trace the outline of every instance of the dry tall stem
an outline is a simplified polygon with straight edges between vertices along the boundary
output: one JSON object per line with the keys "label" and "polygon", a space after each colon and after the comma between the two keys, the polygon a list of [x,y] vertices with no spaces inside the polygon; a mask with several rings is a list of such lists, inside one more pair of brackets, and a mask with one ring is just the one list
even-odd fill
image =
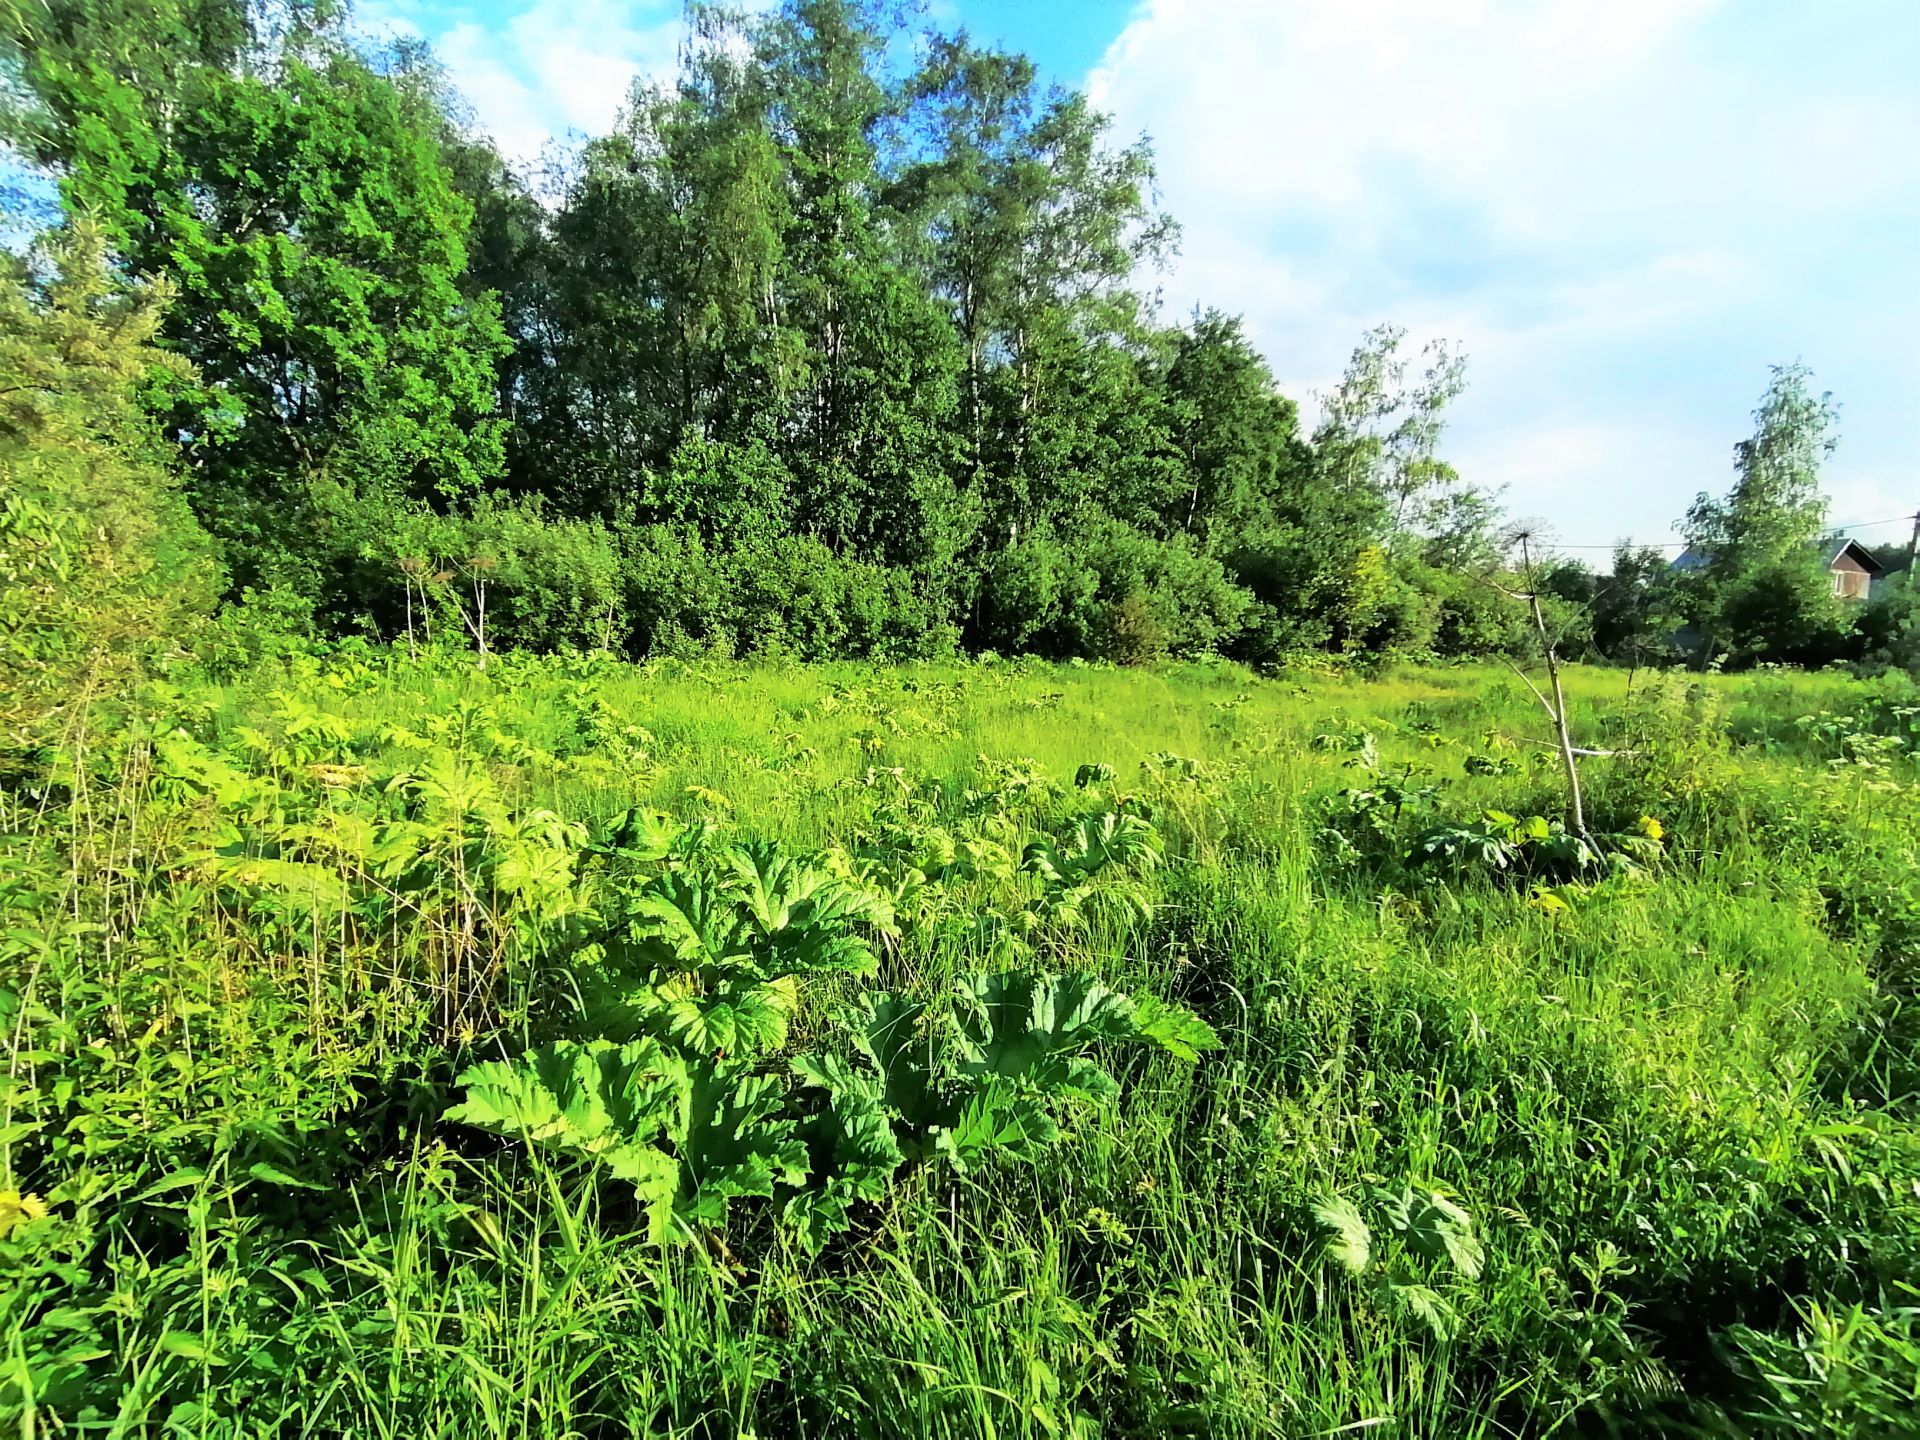
{"label": "dry tall stem", "polygon": [[1569,803],[1570,829],[1583,839],[1588,838],[1576,753],[1570,730],[1566,700],[1555,648],[1546,624],[1539,594],[1538,575],[1530,554],[1529,535],[1523,532],[1519,537],[1527,585],[1526,598],[1539,637],[1552,691],[1551,701],[1528,679],[1529,686],[1553,723],[1566,776]]}

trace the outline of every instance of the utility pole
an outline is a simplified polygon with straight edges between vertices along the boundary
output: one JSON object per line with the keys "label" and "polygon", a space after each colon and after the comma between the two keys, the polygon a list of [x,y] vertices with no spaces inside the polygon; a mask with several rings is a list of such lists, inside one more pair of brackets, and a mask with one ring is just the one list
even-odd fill
{"label": "utility pole", "polygon": [[1913,528],[1910,539],[1906,566],[1909,587],[1913,584],[1916,562],[1920,560],[1920,510],[1913,517]]}

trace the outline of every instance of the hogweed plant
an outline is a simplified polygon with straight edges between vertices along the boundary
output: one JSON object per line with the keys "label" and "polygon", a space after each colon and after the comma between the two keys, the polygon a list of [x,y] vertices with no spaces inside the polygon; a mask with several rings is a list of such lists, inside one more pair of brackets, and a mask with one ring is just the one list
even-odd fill
{"label": "hogweed plant", "polygon": [[[873,942],[894,928],[893,908],[871,888],[840,878],[825,858],[787,856],[771,845],[697,849],[655,830],[627,853],[662,863],[610,906],[611,921],[577,962],[595,974],[595,989],[581,999],[579,1023],[595,1035],[551,1042],[513,1060],[485,1062],[461,1074],[467,1097],[445,1117],[579,1159],[633,1188],[651,1238],[723,1228],[734,1200],[767,1200],[802,1247],[815,1251],[853,1222],[855,1205],[881,1201],[898,1171],[912,1162],[942,1162],[961,1172],[993,1155],[1028,1159],[1058,1139],[1061,1106],[1112,1099],[1119,1084],[1089,1053],[1097,1047],[1143,1043],[1190,1061],[1219,1042],[1193,1014],[1149,997],[1127,998],[1088,976],[978,975],[932,997],[838,985],[871,977],[879,965]],[[1089,821],[1051,858],[1084,881],[1120,855],[1150,853],[1140,828]],[[787,1053],[794,1019],[810,1007],[815,1050]]]}

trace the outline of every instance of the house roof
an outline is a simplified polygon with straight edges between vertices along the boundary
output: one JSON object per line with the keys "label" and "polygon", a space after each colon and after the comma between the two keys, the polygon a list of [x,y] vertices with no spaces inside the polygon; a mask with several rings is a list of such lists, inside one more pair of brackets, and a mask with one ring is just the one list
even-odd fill
{"label": "house roof", "polygon": [[[1858,542],[1848,538],[1834,538],[1824,543],[1825,564],[1830,571],[1844,557],[1851,558],[1871,576],[1879,576],[1887,573],[1890,567]],[[1714,558],[1711,553],[1690,546],[1668,564],[1671,571],[1682,572],[1704,569],[1712,564]]]}
{"label": "house roof", "polygon": [[1673,571],[1691,571],[1705,568],[1712,563],[1713,558],[1710,553],[1689,546],[1669,563],[1669,569]]}
{"label": "house roof", "polygon": [[1888,567],[1870,551],[1853,539],[1843,538],[1830,543],[1827,564],[1830,570],[1844,557],[1852,558],[1870,575],[1876,576],[1886,573]]}

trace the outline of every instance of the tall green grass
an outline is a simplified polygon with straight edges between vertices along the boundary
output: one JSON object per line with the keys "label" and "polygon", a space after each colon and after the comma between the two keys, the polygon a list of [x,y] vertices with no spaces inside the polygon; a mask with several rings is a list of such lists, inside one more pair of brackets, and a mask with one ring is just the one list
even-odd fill
{"label": "tall green grass", "polygon": [[[1665,829],[1659,856],[1576,874],[1420,867],[1405,857],[1424,826],[1561,811],[1543,728],[1520,681],[1490,669],[1408,670],[1377,677],[999,664],[771,669],[499,659],[487,670],[378,653],[320,658],[224,681],[186,675],[93,717],[0,798],[6,1074],[0,1133],[0,1407],[23,1434],[498,1436],[1503,1436],[1559,1433],[1908,1435],[1920,1430],[1920,1115],[1913,973],[1920,946],[1920,797],[1908,690],[1825,675],[1698,679],[1576,671],[1575,728],[1615,758],[1586,761],[1597,830]],[[463,1064],[514,1050],[568,1002],[568,940],[597,901],[600,872],[581,859],[536,886],[515,877],[547,853],[526,822],[539,809],[591,828],[638,804],[803,850],[857,851],[887,837],[989,814],[1016,841],[1053,830],[1090,804],[1075,771],[1107,764],[1101,799],[1150,813],[1170,848],[1147,918],[1037,936],[1033,961],[1196,1006],[1224,1042],[1197,1064],[1134,1062],[1115,1104],[1073,1113],[1064,1143],[1036,1163],[915,1172],[816,1259],[751,1208],[705,1246],[647,1244],[630,1193],[531,1151],[439,1123]],[[1373,1268],[1354,1276],[1332,1257],[1315,1206],[1410,1184],[1455,1197],[1487,1251],[1478,1276],[1430,1259],[1376,1225]],[[881,978],[924,988],[1006,960],[981,929],[907,926]],[[1436,791],[1348,856],[1324,836],[1330,813],[1384,777]],[[453,758],[485,793],[455,807],[381,782]],[[368,839],[375,817],[422,826],[422,863],[395,879]],[[1029,882],[1017,874],[955,891],[968,915],[1014,914]]]}

